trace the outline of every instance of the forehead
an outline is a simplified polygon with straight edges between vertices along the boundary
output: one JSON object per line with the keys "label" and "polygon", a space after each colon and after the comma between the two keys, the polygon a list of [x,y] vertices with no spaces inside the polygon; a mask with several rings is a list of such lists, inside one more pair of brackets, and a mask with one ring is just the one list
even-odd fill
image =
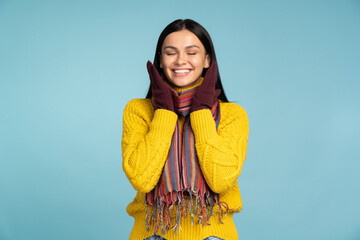
{"label": "forehead", "polygon": [[203,45],[196,35],[190,31],[186,29],[182,29],[184,30],[177,31],[170,34],[166,37],[163,43],[162,48],[166,47],[167,46],[172,46],[178,48],[185,48],[188,46],[194,45],[199,47],[200,49],[204,49]]}

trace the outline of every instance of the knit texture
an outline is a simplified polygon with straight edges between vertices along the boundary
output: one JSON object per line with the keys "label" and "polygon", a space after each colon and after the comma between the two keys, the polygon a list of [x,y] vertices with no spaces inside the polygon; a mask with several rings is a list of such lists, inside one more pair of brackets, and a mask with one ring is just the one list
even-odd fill
{"label": "knit texture", "polygon": [[[134,99],[129,102],[125,108],[123,118],[123,138],[122,142],[123,158],[123,168],[131,184],[138,192],[132,203],[128,204],[127,211],[136,221],[129,239],[143,239],[152,235],[152,229],[147,233],[145,223],[145,193],[150,192],[159,181],[169,150],[172,137],[178,117],[174,112],[162,109],[154,110],[150,99]],[[206,182],[213,192],[219,193],[220,201],[227,203],[232,212],[239,212],[242,207],[242,203],[238,186],[237,179],[241,172],[246,155],[248,136],[248,120],[245,110],[236,104],[220,102],[221,118],[217,132],[214,120],[210,110],[204,109],[190,113],[191,126],[194,132],[197,153],[199,158],[199,163]],[[231,213],[221,220],[225,223],[221,224],[216,218],[210,221],[210,225],[203,228],[197,224],[191,225],[190,217],[182,219],[182,228],[176,236],[172,231],[162,236],[168,239],[202,239],[212,235],[225,239],[238,239]],[[185,118],[179,116],[180,129]],[[214,206],[214,215],[219,209]]]}

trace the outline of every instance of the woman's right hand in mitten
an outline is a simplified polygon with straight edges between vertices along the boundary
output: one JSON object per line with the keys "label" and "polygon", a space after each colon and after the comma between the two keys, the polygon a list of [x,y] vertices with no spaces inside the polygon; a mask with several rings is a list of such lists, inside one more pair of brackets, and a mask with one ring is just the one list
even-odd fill
{"label": "woman's right hand in mitten", "polygon": [[172,111],[174,111],[174,105],[172,97],[169,89],[166,85],[153,64],[149,61],[147,63],[147,68],[149,75],[151,83],[152,96],[152,100],[155,110],[158,109],[164,109]]}

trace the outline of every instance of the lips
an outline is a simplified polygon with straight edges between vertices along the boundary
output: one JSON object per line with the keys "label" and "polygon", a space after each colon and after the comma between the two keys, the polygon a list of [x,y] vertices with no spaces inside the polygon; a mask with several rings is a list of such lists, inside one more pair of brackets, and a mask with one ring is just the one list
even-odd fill
{"label": "lips", "polygon": [[173,72],[175,76],[184,76],[191,72],[191,69],[173,69],[172,72]]}

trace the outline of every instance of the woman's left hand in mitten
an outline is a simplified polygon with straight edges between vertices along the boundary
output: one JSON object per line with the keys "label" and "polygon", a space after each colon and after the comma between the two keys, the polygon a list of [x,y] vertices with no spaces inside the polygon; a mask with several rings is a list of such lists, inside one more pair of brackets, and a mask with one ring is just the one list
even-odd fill
{"label": "woman's left hand in mitten", "polygon": [[220,89],[215,89],[215,87],[217,76],[217,65],[216,61],[213,61],[206,73],[202,83],[196,90],[196,92],[193,97],[191,110],[189,111],[191,112],[203,109],[211,109],[216,101],[218,96],[220,95],[221,91]]}

